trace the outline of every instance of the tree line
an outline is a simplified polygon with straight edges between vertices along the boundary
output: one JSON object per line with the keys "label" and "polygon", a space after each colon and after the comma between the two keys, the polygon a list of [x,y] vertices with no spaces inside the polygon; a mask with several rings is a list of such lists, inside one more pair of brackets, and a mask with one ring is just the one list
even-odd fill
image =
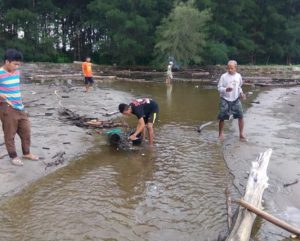
{"label": "tree line", "polygon": [[269,0],[130,0],[0,0],[0,55],[7,48],[17,48],[23,52],[26,61],[70,62],[76,60],[82,60],[87,56],[92,57],[93,61],[100,64],[115,64],[119,66],[150,65],[164,66],[170,59],[180,66],[191,66],[217,64],[224,64],[229,59],[234,59],[243,64],[300,64],[300,0],[273,1]]}

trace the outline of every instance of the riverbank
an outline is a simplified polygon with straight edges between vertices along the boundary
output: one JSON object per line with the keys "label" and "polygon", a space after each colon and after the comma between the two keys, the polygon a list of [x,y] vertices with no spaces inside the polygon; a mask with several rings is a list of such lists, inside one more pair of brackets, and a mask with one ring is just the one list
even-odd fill
{"label": "riverbank", "polygon": [[[224,158],[233,175],[235,176],[234,183],[239,192],[234,194],[235,197],[243,196],[247,180],[247,173],[251,167],[251,162],[255,160],[260,152],[263,152],[269,148],[273,148],[273,153],[271,157],[267,173],[269,178],[269,186],[264,193],[264,207],[266,211],[300,228],[300,182],[284,188],[284,185],[292,183],[300,179],[300,161],[299,163],[300,150],[299,146],[300,138],[299,134],[300,128],[300,123],[299,118],[300,108],[299,104],[300,98],[299,86],[293,88],[279,88],[265,91],[259,94],[253,106],[246,111],[245,118],[245,130],[248,141],[245,143],[238,140],[238,133],[236,121],[228,125],[229,129],[223,145]],[[282,240],[283,237],[289,237],[288,233],[265,221],[260,221],[255,235],[264,240]]]}
{"label": "riverbank", "polygon": [[[238,71],[242,74],[245,84],[260,86],[294,86],[300,84],[300,66],[268,66],[242,65],[238,67]],[[61,80],[66,81],[78,81],[82,82],[81,62],[76,62],[72,63],[59,64],[55,63],[25,63],[22,67],[24,73],[23,78],[25,81],[32,82],[43,83],[47,81]],[[166,71],[149,67],[125,67],[93,65],[93,70],[94,78],[97,82],[108,81],[133,81],[138,82],[151,81],[165,81],[166,75]],[[215,85],[224,71],[226,71],[226,66],[222,65],[217,65],[215,66],[208,66],[186,69],[174,70],[173,74],[174,78],[174,81],[195,82],[202,83],[208,85]]]}
{"label": "riverbank", "polygon": [[[68,164],[69,160],[74,160],[87,153],[95,144],[92,130],[80,128],[60,119],[59,110],[60,105],[71,110],[80,115],[105,120],[109,119],[106,114],[117,110],[118,104],[129,98],[129,94],[111,89],[96,88],[88,93],[83,92],[83,86],[68,86],[56,82],[48,85],[32,84],[22,84],[22,95],[31,121],[32,141],[31,150],[34,154],[39,156],[41,160],[36,162],[24,160],[24,167],[13,166],[10,162],[4,143],[2,128],[0,132],[1,144],[0,159],[1,163],[0,174],[0,198],[11,195],[17,192],[36,180],[55,171],[57,169]],[[52,157],[61,152],[65,152],[63,163],[50,166],[55,158]],[[16,137],[16,145],[19,155],[22,155],[19,137]]]}
{"label": "riverbank", "polygon": [[[105,113],[115,111],[118,104],[131,98],[130,94],[110,88],[97,88],[89,93],[83,93],[83,86],[77,86],[70,83],[55,81],[48,84],[22,84],[22,91],[32,125],[32,152],[43,158],[40,162],[34,162],[26,161],[24,167],[16,167],[11,165],[7,156],[2,157],[7,153],[3,145],[1,151],[1,165],[0,176],[2,183],[0,190],[0,197],[11,195],[38,179],[53,172],[58,168],[68,165],[70,160],[76,160],[87,153],[95,144],[93,136],[89,135],[90,130],[77,127],[59,119],[58,113],[59,103],[79,114],[106,119]],[[299,127],[299,121],[297,117],[300,110],[297,104],[300,98],[299,93],[299,88],[280,88],[269,90],[263,89],[245,115],[248,143],[240,142],[236,131],[237,123],[227,122],[226,138],[223,144],[224,156],[229,168],[235,177],[235,185],[241,193],[234,193],[235,198],[242,196],[247,178],[247,173],[250,169],[251,161],[255,160],[258,154],[270,147],[274,149],[269,168],[270,187],[265,191],[265,207],[267,211],[298,226],[299,214],[299,183],[285,188],[283,184],[293,182],[298,175],[299,165],[297,159],[300,153],[297,144],[300,140],[297,135]],[[264,222],[259,222],[260,227],[257,234],[261,237],[268,237],[263,240],[277,240],[272,233],[288,236],[287,234],[273,226]],[[65,164],[46,168],[46,163],[51,162],[52,157],[57,153],[65,150]],[[198,89],[196,85],[193,89],[197,94],[192,96],[191,101],[199,97]],[[217,134],[217,125],[213,128],[216,134],[211,137],[216,142]],[[97,140],[104,144],[106,140],[97,134]],[[141,91],[135,92],[127,88],[127,92],[135,95]],[[161,104],[166,99],[164,94],[160,99]],[[141,92],[148,93],[142,85]],[[200,154],[198,146],[194,154]],[[216,178],[220,181],[219,173],[216,173]],[[18,150],[20,154],[20,145],[17,141]],[[170,120],[174,121],[173,111]],[[200,191],[198,181],[196,190]],[[200,188],[207,188],[207,183]],[[166,157],[172,159],[167,152]],[[189,137],[185,137],[188,144]],[[156,87],[161,88],[159,83]]]}

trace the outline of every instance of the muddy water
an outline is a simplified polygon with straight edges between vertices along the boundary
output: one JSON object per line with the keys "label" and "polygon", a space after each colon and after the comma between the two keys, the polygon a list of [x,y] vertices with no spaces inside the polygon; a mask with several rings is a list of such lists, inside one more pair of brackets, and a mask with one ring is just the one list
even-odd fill
{"label": "muddy water", "polygon": [[[152,149],[146,148],[130,152],[117,151],[106,145],[105,136],[98,136],[94,147],[89,154],[52,174],[38,181],[19,194],[2,203],[0,207],[0,240],[60,241],[69,240],[75,241],[90,240],[132,241],[141,240],[157,241],[162,240],[216,240],[219,232],[226,229],[226,212],[224,192],[225,187],[231,184],[232,179],[223,161],[221,145],[217,141],[217,122],[207,127],[200,134],[194,128],[199,124],[216,119],[218,100],[217,91],[213,88],[203,88],[194,84],[178,83],[168,86],[162,83],[115,83],[100,86],[104,88],[114,88],[128,92],[137,97],[147,96],[155,99],[160,105],[160,118],[155,130],[156,147]],[[136,119],[128,121],[134,125]]]}

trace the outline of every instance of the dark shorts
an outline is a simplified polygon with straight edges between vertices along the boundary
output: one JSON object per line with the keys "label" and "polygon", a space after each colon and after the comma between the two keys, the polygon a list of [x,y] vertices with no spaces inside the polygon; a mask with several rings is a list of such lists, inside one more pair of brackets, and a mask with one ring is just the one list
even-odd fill
{"label": "dark shorts", "polygon": [[93,77],[84,77],[85,84],[93,84],[94,82]]}
{"label": "dark shorts", "polygon": [[154,124],[158,117],[158,112],[153,112],[148,115],[144,117],[145,124],[150,123]]}
{"label": "dark shorts", "polygon": [[228,101],[223,98],[220,98],[220,102],[219,107],[220,105],[220,111],[218,117],[219,120],[229,120],[231,114],[234,118],[235,119],[239,118],[237,119],[243,118],[243,110],[242,105],[240,100],[238,99],[234,101]]}

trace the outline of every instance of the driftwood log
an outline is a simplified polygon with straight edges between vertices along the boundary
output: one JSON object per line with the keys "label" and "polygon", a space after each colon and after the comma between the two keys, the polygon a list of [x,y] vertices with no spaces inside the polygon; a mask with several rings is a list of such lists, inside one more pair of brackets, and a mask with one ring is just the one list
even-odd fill
{"label": "driftwood log", "polygon": [[197,127],[197,131],[200,133],[201,132],[204,127],[205,129],[205,127],[210,125],[213,124],[213,121],[210,121]]}
{"label": "driftwood log", "polygon": [[[248,203],[260,209],[262,208],[261,204],[263,192],[268,186],[268,182],[267,169],[272,152],[272,149],[268,149],[268,150],[260,154],[256,161],[252,162],[252,167],[249,176],[246,189],[245,194],[243,199]],[[237,218],[229,236],[227,237],[226,241],[249,241],[251,233],[253,224],[256,217],[254,213],[243,207],[239,207],[239,210]]]}
{"label": "driftwood log", "polygon": [[226,198],[227,214],[227,220],[228,226],[228,230],[230,230],[232,226],[232,217],[231,204],[231,200],[230,191],[228,187],[225,190]]}

